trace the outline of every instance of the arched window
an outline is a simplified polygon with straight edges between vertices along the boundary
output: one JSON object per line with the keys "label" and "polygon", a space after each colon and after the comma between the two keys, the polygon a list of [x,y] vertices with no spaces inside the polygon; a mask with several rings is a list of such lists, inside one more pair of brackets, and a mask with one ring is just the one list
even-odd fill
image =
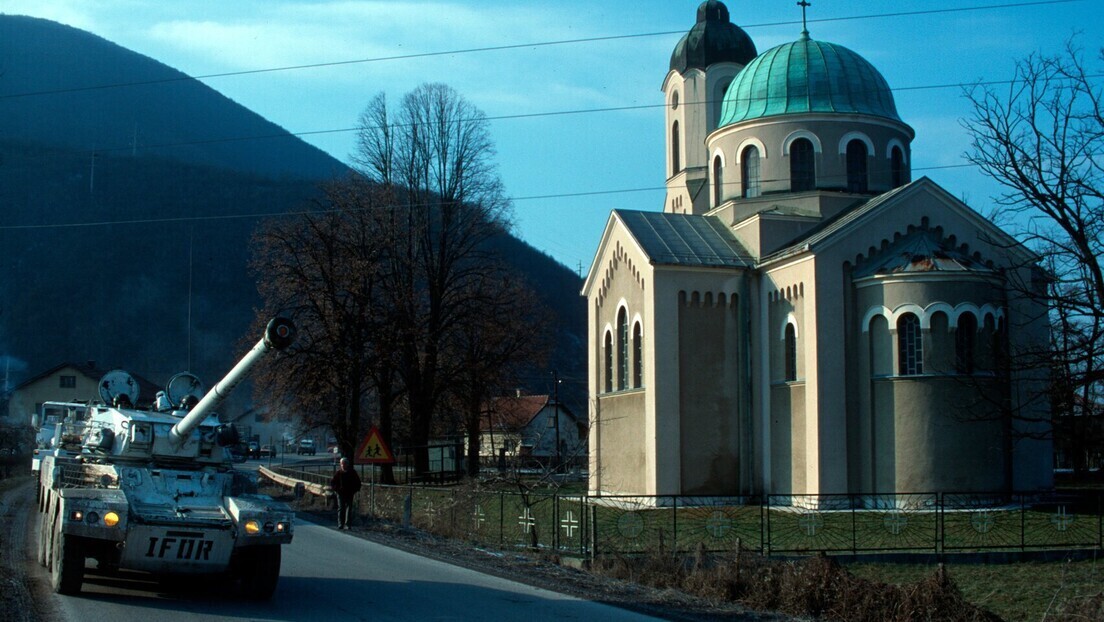
{"label": "arched window", "polygon": [[904,160],[903,153],[900,147],[894,146],[891,151],[891,179],[892,187],[896,188],[904,184]]}
{"label": "arched window", "polygon": [[718,83],[715,89],[711,104],[712,113],[710,130],[716,129],[720,121],[725,96],[731,83],[731,79],[727,79]]}
{"label": "arched window", "polygon": [[897,326],[898,356],[898,375],[919,375],[923,373],[923,352],[920,322],[916,315],[908,313],[903,315],[898,319]]}
{"label": "arched window", "polygon": [[787,324],[785,331],[785,381],[797,381],[797,355],[796,332],[795,328],[793,324]]}
{"label": "arched window", "polygon": [[618,356],[619,356],[618,367],[617,390],[624,390],[627,388],[628,378],[628,336],[628,326],[626,309],[622,307],[618,312],[617,323]]}
{"label": "arched window", "polygon": [[680,152],[680,138],[678,121],[675,121],[672,126],[671,135],[671,158],[673,171],[672,172],[672,176],[681,171]]}
{"label": "arched window", "polygon": [[955,369],[958,374],[973,374],[975,370],[976,352],[976,342],[978,331],[977,318],[971,313],[964,313],[959,317],[955,334]]}
{"label": "arched window", "polygon": [[605,371],[603,383],[604,391],[610,393],[613,389],[613,375],[614,371],[613,360],[613,353],[612,332],[606,331],[604,341],[604,371]]}
{"label": "arched window", "polygon": [[861,140],[856,139],[848,142],[846,149],[847,191],[854,193],[867,193],[868,183],[867,167],[868,159],[868,152],[866,144]]}
{"label": "arched window", "polygon": [[790,167],[791,191],[795,192],[806,191],[815,189],[816,181],[814,150],[812,142],[805,138],[799,138],[790,143]]}
{"label": "arched window", "polygon": [[745,198],[752,198],[760,196],[761,192],[760,183],[760,156],[758,148],[754,146],[749,146],[745,148],[741,157],[741,169],[743,190],[741,195]]}
{"label": "arched window", "polygon": [[634,325],[633,336],[633,380],[632,384],[634,388],[639,388],[643,386],[642,380],[643,372],[642,330],[641,324],[639,322]]}
{"label": "arched window", "polygon": [[720,155],[716,155],[713,161],[714,204],[715,207],[720,205],[723,200],[723,172],[722,159]]}

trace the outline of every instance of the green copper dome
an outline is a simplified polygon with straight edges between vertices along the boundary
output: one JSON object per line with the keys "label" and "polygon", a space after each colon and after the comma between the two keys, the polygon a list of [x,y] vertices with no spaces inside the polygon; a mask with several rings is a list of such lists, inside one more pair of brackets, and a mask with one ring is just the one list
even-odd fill
{"label": "green copper dome", "polygon": [[770,116],[816,112],[865,114],[900,121],[891,91],[883,76],[867,61],[851,50],[840,45],[812,40],[805,33],[798,41],[774,47],[755,58],[737,75],[725,95],[719,126]]}

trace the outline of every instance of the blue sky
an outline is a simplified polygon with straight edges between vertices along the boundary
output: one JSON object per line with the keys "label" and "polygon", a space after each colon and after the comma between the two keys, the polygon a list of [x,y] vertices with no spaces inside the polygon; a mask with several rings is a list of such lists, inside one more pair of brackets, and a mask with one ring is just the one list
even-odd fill
{"label": "blue sky", "polygon": [[[145,0],[4,0],[0,12],[47,18],[91,32],[194,76],[488,47],[627,35],[649,35],[598,41],[376,61],[205,79],[207,84],[292,132],[320,132],[353,128],[364,105],[380,90],[396,99],[422,82],[447,82],[490,116],[539,115],[490,121],[501,175],[514,204],[515,234],[573,269],[587,270],[611,208],[661,210],[664,196],[664,154],[661,86],[675,42],[693,25],[699,0],[433,1],[190,0],[182,3]],[[814,0],[809,11],[811,37],[847,46],[874,63],[895,90],[899,115],[917,131],[912,150],[914,177],[926,174],[985,214],[998,188],[970,167],[924,169],[962,164],[968,141],[959,121],[970,113],[959,88],[917,88],[1011,78],[1014,61],[1034,52],[1057,53],[1075,32],[1099,72],[1096,52],[1104,43],[1104,1],[1088,0],[1018,7],[1022,0],[932,0],[921,2]],[[801,12],[793,0],[728,0],[733,21],[745,29],[761,52],[797,38]],[[355,142],[352,131],[304,135],[306,140],[346,162]],[[998,8],[901,16],[865,17],[881,14],[1002,5]],[[540,115],[624,107],[629,110]]]}

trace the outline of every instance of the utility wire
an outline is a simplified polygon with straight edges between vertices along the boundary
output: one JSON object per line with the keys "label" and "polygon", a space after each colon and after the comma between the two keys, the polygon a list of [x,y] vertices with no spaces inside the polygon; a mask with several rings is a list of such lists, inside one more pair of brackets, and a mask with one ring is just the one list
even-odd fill
{"label": "utility wire", "polygon": [[[146,151],[176,147],[205,145],[258,140],[283,139],[294,137],[314,136],[383,129],[377,126],[367,126],[298,131],[284,131],[280,133],[230,137],[221,137],[197,140],[144,144],[139,147]],[[459,124],[483,120],[490,121],[500,121],[562,116],[634,111],[665,108],[667,103],[654,103],[622,106],[496,115],[458,119],[453,122]],[[980,87],[1013,84],[1024,81],[1020,79],[1006,79],[970,82],[948,83],[930,85],[917,85],[890,89],[891,92]],[[79,151],[83,154],[132,151],[137,147],[133,144]],[[787,94],[763,98],[749,99],[735,98],[728,99],[735,103],[780,99],[788,99]],[[716,100],[683,102],[687,106],[701,106],[715,104]],[[395,129],[409,127],[410,124],[395,123],[388,126]],[[1104,77],[1104,72],[1084,76],[1090,79]],[[1059,0],[1063,1],[1080,1],[1078,0]],[[862,91],[853,91],[855,95]]]}
{"label": "utility wire", "polygon": [[[182,75],[178,77],[37,91],[0,95],[0,100],[36,96],[79,92],[231,77],[392,61],[543,47],[685,34],[687,30],[679,30],[621,35],[616,35],[467,48],[443,51],[417,53],[296,65],[204,74],[194,76]],[[1035,1],[937,9],[933,9],[813,19],[807,21],[813,23],[820,23],[962,12],[1081,2],[1086,0],[1035,0]],[[742,30],[800,24],[796,19],[739,26]]]}
{"label": "utility wire", "polygon": [[[417,204],[415,205],[376,205],[369,207],[352,209],[342,208],[272,212],[263,212],[244,214],[227,214],[136,219],[91,221],[82,223],[64,223],[25,225],[0,225],[0,230],[30,230],[88,228],[115,225],[160,224],[221,221],[316,215],[320,215],[345,211],[358,211],[404,207],[414,208],[425,207],[430,204]],[[665,191],[667,186],[644,187],[562,193],[509,197],[507,199],[514,202],[522,201],[573,198]],[[972,167],[971,163],[953,165],[946,165],[912,168],[912,172]],[[835,179],[843,180],[844,175],[831,176],[817,175],[818,181]],[[760,179],[760,184],[788,181],[788,178]],[[722,182],[726,186],[734,185],[739,182]]]}

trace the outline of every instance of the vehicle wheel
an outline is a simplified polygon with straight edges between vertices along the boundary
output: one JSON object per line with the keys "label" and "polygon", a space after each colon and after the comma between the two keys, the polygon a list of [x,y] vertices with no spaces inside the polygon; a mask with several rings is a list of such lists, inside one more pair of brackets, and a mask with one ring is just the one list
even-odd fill
{"label": "vehicle wheel", "polygon": [[41,566],[46,567],[48,558],[48,550],[47,546],[49,530],[49,524],[47,520],[48,514],[43,510],[39,515],[40,519],[39,522],[38,547],[38,561]]}
{"label": "vehicle wheel", "polygon": [[56,593],[67,595],[74,595],[80,592],[83,579],[85,561],[83,544],[77,537],[63,534],[61,530],[61,523],[59,519],[54,530],[54,536],[51,579],[53,588]]}
{"label": "vehicle wheel", "polygon": [[274,592],[279,578],[281,559],[281,547],[277,545],[264,545],[243,548],[239,553],[241,557],[239,568],[242,592],[245,597],[254,600],[268,600]]}

